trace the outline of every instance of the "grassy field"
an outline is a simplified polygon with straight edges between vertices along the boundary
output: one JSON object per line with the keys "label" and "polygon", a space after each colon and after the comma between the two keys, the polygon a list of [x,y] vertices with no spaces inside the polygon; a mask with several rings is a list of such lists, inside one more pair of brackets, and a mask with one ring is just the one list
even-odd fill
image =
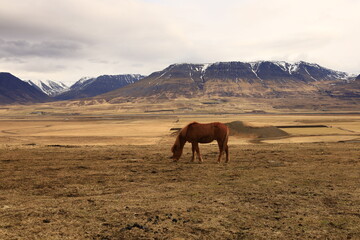
{"label": "grassy field", "polygon": [[179,163],[169,162],[169,145],[117,146],[113,145],[103,146],[21,146],[1,148],[0,153],[1,194],[0,201],[0,239],[312,239],[360,239],[360,194],[359,187],[360,151],[358,143],[313,143],[309,144],[259,144],[230,146],[231,160],[230,164],[216,164],[217,146],[207,145],[201,147],[204,157],[204,164],[189,163],[190,151],[188,147]]}
{"label": "grassy field", "polygon": [[[360,239],[360,233],[360,135],[360,116],[355,114],[296,114],[196,114],[160,112],[116,112],[91,106],[92,110],[54,108],[43,106],[20,106],[10,109],[1,109],[0,128],[0,239],[198,239]],[[242,121],[257,128],[262,126],[323,124],[327,128],[298,128],[284,129],[291,135],[283,138],[256,139],[231,136],[229,140],[230,152],[230,164],[216,164],[217,148],[216,143],[200,146],[204,159],[204,164],[190,163],[190,145],[186,144],[183,156],[177,164],[169,159],[171,146],[176,138],[169,129],[183,126],[192,121],[206,122],[217,121],[225,122]]]}

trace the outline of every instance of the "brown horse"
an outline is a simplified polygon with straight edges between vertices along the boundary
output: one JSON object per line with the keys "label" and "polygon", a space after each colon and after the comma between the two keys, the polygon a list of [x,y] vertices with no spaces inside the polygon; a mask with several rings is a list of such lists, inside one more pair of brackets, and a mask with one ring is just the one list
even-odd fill
{"label": "brown horse", "polygon": [[193,122],[181,129],[171,150],[173,154],[172,158],[174,161],[178,161],[182,154],[183,148],[186,142],[190,142],[192,145],[192,163],[195,159],[195,150],[198,156],[199,162],[203,162],[200,152],[198,143],[209,143],[215,140],[218,142],[219,150],[218,162],[220,163],[222,155],[225,150],[226,156],[226,162],[230,161],[229,160],[228,146],[227,144],[229,135],[229,131],[228,127],[224,124],[217,122],[205,124],[201,124],[196,122]]}

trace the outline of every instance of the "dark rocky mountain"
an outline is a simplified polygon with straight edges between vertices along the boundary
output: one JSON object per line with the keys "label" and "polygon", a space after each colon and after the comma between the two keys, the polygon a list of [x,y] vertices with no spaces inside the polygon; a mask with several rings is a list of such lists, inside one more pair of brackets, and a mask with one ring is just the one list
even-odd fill
{"label": "dark rocky mountain", "polygon": [[[336,88],[337,83],[347,86],[352,85],[345,85],[354,81],[355,78],[344,72],[336,71],[303,61],[292,64],[285,62],[281,62],[259,61],[260,62],[220,62],[212,64],[174,64],[161,71],[153,73],[149,76],[133,84],[117,90],[102,95],[98,97],[111,102],[119,102],[133,98],[142,98],[171,99],[179,97],[184,97],[188,98],[197,97],[238,97],[281,98],[294,97],[301,98],[305,98],[309,96],[331,96],[331,92]],[[355,91],[355,96],[359,97]]]}
{"label": "dark rocky mountain", "polygon": [[17,103],[21,104],[30,103],[45,102],[51,99],[44,93],[38,89],[23,81],[11,74],[4,72],[0,72],[0,104],[10,104]]}
{"label": "dark rocky mountain", "polygon": [[91,97],[111,91],[134,83],[143,78],[144,76],[137,74],[127,74],[125,75],[103,75],[96,78],[83,78],[78,81],[71,86],[69,90],[55,97],[56,100],[65,100],[85,98]]}
{"label": "dark rocky mountain", "polygon": [[355,80],[360,80],[360,73],[356,78]]}
{"label": "dark rocky mountain", "polygon": [[70,88],[61,82],[56,82],[49,80],[45,81],[37,80],[39,81],[29,80],[27,82],[34,87],[38,89],[43,92],[49,96],[53,97],[67,91]]}

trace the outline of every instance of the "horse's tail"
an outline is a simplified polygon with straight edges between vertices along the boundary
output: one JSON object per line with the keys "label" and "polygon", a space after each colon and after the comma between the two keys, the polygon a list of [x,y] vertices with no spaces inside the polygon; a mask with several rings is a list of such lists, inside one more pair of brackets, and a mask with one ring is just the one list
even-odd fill
{"label": "horse's tail", "polygon": [[229,135],[230,131],[228,127],[226,125],[226,133],[223,144],[223,151],[225,151],[227,146]]}

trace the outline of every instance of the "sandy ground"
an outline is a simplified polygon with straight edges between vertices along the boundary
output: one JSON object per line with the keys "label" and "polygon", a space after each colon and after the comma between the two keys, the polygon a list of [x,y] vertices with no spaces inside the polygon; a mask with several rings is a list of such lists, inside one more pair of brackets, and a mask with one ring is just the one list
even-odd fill
{"label": "sandy ground", "polygon": [[[0,239],[215,239],[360,239],[360,233],[360,117],[356,115],[152,115],[147,114],[139,115],[77,116],[51,115],[39,116],[23,112],[14,116],[0,115]],[[276,139],[258,139],[230,138],[230,164],[216,164],[217,144],[200,145],[205,163],[190,163],[190,147],[188,143],[179,163],[170,162],[170,148],[174,141],[170,128],[183,126],[187,123],[195,120],[200,122],[223,121],[245,121],[255,126],[280,125],[326,124],[329,128],[298,129],[286,129],[291,137]]]}
{"label": "sandy ground", "polygon": [[[197,121],[203,123],[217,121],[224,122],[241,121],[254,126],[271,126],[290,125],[294,126],[301,125],[312,125],[316,124],[329,126],[326,128],[296,128],[282,129],[290,134],[288,138],[274,139],[263,139],[262,141],[270,143],[331,142],[355,140],[360,140],[360,115],[288,115],[282,114],[278,115],[262,114],[228,114],[224,115],[204,114],[189,115],[163,114],[129,114],[107,115],[78,115],[80,116],[55,115],[35,116],[31,114],[25,114],[17,116],[5,116],[0,117],[0,145],[32,144],[55,145],[109,145],[113,144],[128,145],[144,145],[159,144],[163,141],[167,141],[171,134],[170,128],[180,128],[193,121]],[[247,144],[252,139],[234,138],[230,138],[230,144]]]}

